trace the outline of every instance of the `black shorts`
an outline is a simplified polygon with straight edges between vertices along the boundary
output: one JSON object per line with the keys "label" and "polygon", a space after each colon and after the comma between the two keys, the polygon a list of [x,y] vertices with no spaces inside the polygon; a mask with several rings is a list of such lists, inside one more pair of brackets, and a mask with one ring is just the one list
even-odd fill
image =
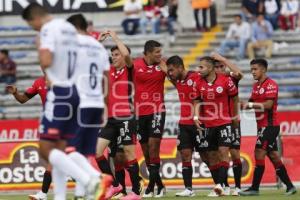
{"label": "black shorts", "polygon": [[110,141],[111,142],[117,141],[117,145],[131,145],[136,144],[136,123],[134,118],[127,120],[118,120],[113,118],[109,118],[107,123],[105,127],[99,131],[99,133],[98,137],[106,139]]}
{"label": "black shorts", "polygon": [[164,112],[160,113],[157,113],[149,115],[139,116],[138,119],[138,125],[137,123],[138,129],[138,138],[141,144],[149,142],[148,141],[149,137],[156,138],[162,138],[163,133],[164,129],[165,119],[166,113]]}
{"label": "black shorts", "polygon": [[200,131],[198,135],[197,140],[198,148],[197,146],[196,150],[201,153],[201,152],[205,152],[208,151],[208,133],[207,128],[206,130],[202,124],[202,126],[203,130]]}
{"label": "black shorts", "polygon": [[187,125],[179,124],[179,134],[177,138],[177,148],[179,151],[183,149],[190,149],[194,150],[195,148],[196,152],[199,145],[199,143],[198,143],[200,136],[199,138],[199,133],[196,126],[194,125]]}
{"label": "black shorts", "polygon": [[258,135],[255,148],[258,148],[263,149],[269,152],[272,151],[278,151],[277,138],[279,134],[280,130],[280,126],[270,126],[266,127],[263,127],[258,129]]}
{"label": "black shorts", "polygon": [[230,148],[232,149],[236,149],[238,150],[240,149],[241,141],[241,132],[240,123],[239,126],[236,128],[232,127],[232,133],[231,144]]}
{"label": "black shorts", "polygon": [[218,150],[219,147],[230,147],[231,145],[231,140],[232,136],[231,129],[231,124],[225,124],[227,125],[223,125],[216,127],[205,128],[205,130],[207,133],[208,149],[209,151]]}

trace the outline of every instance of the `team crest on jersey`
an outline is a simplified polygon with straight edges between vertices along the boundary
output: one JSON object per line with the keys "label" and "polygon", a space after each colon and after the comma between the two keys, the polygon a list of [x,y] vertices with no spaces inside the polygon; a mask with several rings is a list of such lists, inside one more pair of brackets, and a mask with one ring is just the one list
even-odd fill
{"label": "team crest on jersey", "polygon": [[189,86],[192,86],[193,84],[193,82],[190,78],[187,82],[188,87]]}
{"label": "team crest on jersey", "polygon": [[223,88],[220,86],[216,88],[217,93],[222,93],[223,92]]}
{"label": "team crest on jersey", "polygon": [[155,67],[156,71],[161,71],[161,67],[159,66],[157,66]]}
{"label": "team crest on jersey", "polygon": [[260,88],[259,93],[259,94],[263,94],[264,92],[264,88]]}

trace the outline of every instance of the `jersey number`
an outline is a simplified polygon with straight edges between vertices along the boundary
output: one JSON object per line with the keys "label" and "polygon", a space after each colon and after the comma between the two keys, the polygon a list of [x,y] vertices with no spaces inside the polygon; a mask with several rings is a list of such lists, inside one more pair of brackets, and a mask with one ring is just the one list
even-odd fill
{"label": "jersey number", "polygon": [[90,87],[93,89],[95,89],[97,85],[97,81],[98,67],[95,63],[91,63],[90,68],[90,75],[89,79]]}
{"label": "jersey number", "polygon": [[77,52],[69,51],[68,54],[68,78],[71,78],[73,76],[75,69],[77,57]]}

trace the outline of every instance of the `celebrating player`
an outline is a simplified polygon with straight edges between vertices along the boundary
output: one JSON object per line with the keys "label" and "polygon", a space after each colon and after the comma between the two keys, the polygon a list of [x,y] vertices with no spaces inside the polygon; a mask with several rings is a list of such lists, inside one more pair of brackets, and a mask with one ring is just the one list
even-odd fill
{"label": "celebrating player", "polygon": [[289,177],[286,169],[284,165],[278,152],[277,140],[280,130],[279,121],[278,123],[277,114],[278,86],[276,82],[267,76],[268,62],[263,59],[255,59],[250,62],[251,68],[251,72],[254,78],[257,82],[253,84],[252,93],[250,99],[248,103],[243,103],[242,106],[243,109],[255,109],[256,121],[257,121],[258,135],[255,148],[255,155],[256,165],[254,173],[251,187],[244,191],[240,192],[241,196],[259,195],[259,188],[260,184],[265,168],[265,156],[267,155],[272,163],[275,169],[277,175],[286,186],[286,195],[291,195],[296,193],[296,189],[292,183]]}
{"label": "celebrating player", "polygon": [[[49,81],[50,88],[47,94],[45,106],[39,132],[40,134],[40,152],[43,158],[47,160],[52,166],[52,175],[54,186],[54,200],[66,200],[66,176],[69,175],[84,186],[87,193],[87,199],[100,199],[104,198],[105,189],[101,191],[99,174],[89,170],[90,166],[87,160],[83,159],[75,153],[73,157],[67,156],[64,152],[67,140],[74,137],[75,132],[77,129],[77,109],[79,101],[76,88],[74,87],[76,66],[78,42],[76,30],[70,23],[62,19],[53,19],[46,9],[37,3],[32,3],[23,10],[22,16],[33,29],[40,32],[39,60],[42,68],[45,72]],[[75,158],[81,162],[74,161]]]}
{"label": "celebrating player", "polygon": [[176,196],[185,197],[189,197],[196,196],[192,188],[192,176],[193,172],[192,163],[192,155],[195,148],[200,152],[198,149],[199,145],[197,142],[200,141],[199,134],[193,120],[193,100],[196,94],[194,90],[194,87],[196,83],[195,79],[196,80],[200,78],[200,74],[196,72],[190,71],[186,71],[184,67],[183,60],[178,56],[172,56],[166,61],[167,67],[167,73],[172,82],[177,89],[180,102],[181,102],[181,111],[179,123],[179,132],[178,139],[179,143],[177,148],[180,152],[182,161],[182,174],[184,182],[185,190],[176,194]]}
{"label": "celebrating player", "polygon": [[[212,176],[216,184],[214,191],[219,195],[224,195],[224,190],[222,185],[225,185],[229,166],[229,159],[228,155],[231,144],[231,129],[232,119],[230,115],[230,105],[228,101],[229,98],[233,98],[234,104],[237,108],[237,89],[230,78],[222,74],[217,74],[215,71],[215,60],[210,57],[204,57],[200,59],[199,72],[203,78],[197,83],[196,87],[197,97],[194,106],[195,106],[194,111],[195,111],[194,122],[198,129],[201,129],[201,122],[204,124],[208,142],[208,161]],[[200,105],[202,109],[200,114]],[[235,112],[233,116],[237,116]],[[236,111],[238,109],[232,109]]]}
{"label": "celebrating player", "polygon": [[[233,169],[235,184],[235,188],[233,192],[232,193],[233,196],[238,196],[240,191],[241,191],[241,183],[242,165],[240,157],[240,151],[241,137],[240,124],[239,117],[237,116],[233,116],[233,113],[237,113],[237,111],[232,110],[235,108],[231,97],[230,105],[231,111],[230,109],[230,114],[233,119],[238,119],[232,121],[232,138],[231,142],[230,151],[231,159],[233,163]],[[215,71],[218,73],[222,73],[228,75],[226,76],[230,76],[233,82],[238,89],[238,87],[239,81],[242,79],[243,75],[240,69],[234,64],[230,61],[224,57],[217,53],[213,53],[211,56],[218,62],[219,62],[215,67]],[[230,188],[227,181],[226,181],[225,186],[225,192],[224,190],[225,195],[230,195]],[[226,67],[228,67],[230,71],[226,71]]]}
{"label": "celebrating player", "polygon": [[[110,69],[109,80],[109,86],[110,84],[108,100],[108,121],[105,127],[100,131],[97,148],[97,163],[102,172],[107,173],[112,175],[112,172],[109,163],[103,154],[106,147],[117,139],[117,145],[122,145],[126,159],[126,168],[129,173],[132,184],[132,190],[133,192],[122,198],[124,200],[136,200],[141,199],[140,194],[143,187],[143,182],[139,174],[139,166],[136,157],[135,148],[136,150],[136,132],[135,119],[132,104],[132,69],[127,67],[131,62],[129,50],[127,48],[120,40],[114,31],[108,31],[107,33],[117,45],[111,49],[112,57],[112,65]],[[107,200],[108,199],[122,191],[122,186],[116,178],[106,196]]]}
{"label": "celebrating player", "polygon": [[154,197],[158,198],[165,196],[166,191],[165,187],[161,179],[159,171],[160,167],[160,148],[161,140],[164,128],[165,119],[164,92],[164,83],[167,71],[165,63],[162,59],[161,51],[162,51],[161,45],[158,41],[150,40],[144,44],[144,57],[135,59],[129,67],[133,67],[133,77],[135,89],[135,96],[134,100],[135,106],[135,110],[138,120],[138,135],[149,173],[149,184],[143,196],[145,198],[154,196],[154,191],[155,183],[157,186],[157,193]]}
{"label": "celebrating player", "polygon": [[[27,88],[23,94],[19,93],[18,88],[14,85],[8,85],[6,88],[7,91],[14,96],[15,99],[22,104],[26,103],[28,101],[38,94],[39,95],[43,105],[44,106],[46,99],[47,92],[46,77],[44,76],[35,80],[31,87]],[[46,200],[47,198],[47,194],[50,187],[50,185],[52,181],[50,166],[48,166],[46,171],[44,172],[42,186],[41,191],[33,195],[29,195],[29,198],[33,200]]]}

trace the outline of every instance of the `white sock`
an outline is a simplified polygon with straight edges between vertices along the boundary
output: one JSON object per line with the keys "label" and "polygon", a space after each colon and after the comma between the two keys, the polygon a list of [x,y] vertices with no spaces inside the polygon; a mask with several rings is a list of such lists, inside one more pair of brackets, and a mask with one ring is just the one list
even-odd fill
{"label": "white sock", "polygon": [[66,174],[54,167],[52,169],[52,178],[54,186],[53,190],[54,192],[54,200],[66,200]]}
{"label": "white sock", "polygon": [[73,152],[68,155],[79,167],[80,167],[91,176],[94,177],[98,177],[100,176],[100,172],[95,169],[88,161],[83,155],[77,152]]}
{"label": "white sock", "polygon": [[77,181],[79,181],[82,185],[86,186],[89,182],[90,181],[90,177],[88,173],[83,170],[69,157],[63,152],[57,149],[54,149],[50,152],[49,157],[49,161],[53,168],[56,168],[61,171],[67,175],[71,176],[73,178]]}
{"label": "white sock", "polygon": [[79,182],[76,182],[75,189],[75,196],[78,197],[84,197],[85,195],[85,189],[83,185]]}

